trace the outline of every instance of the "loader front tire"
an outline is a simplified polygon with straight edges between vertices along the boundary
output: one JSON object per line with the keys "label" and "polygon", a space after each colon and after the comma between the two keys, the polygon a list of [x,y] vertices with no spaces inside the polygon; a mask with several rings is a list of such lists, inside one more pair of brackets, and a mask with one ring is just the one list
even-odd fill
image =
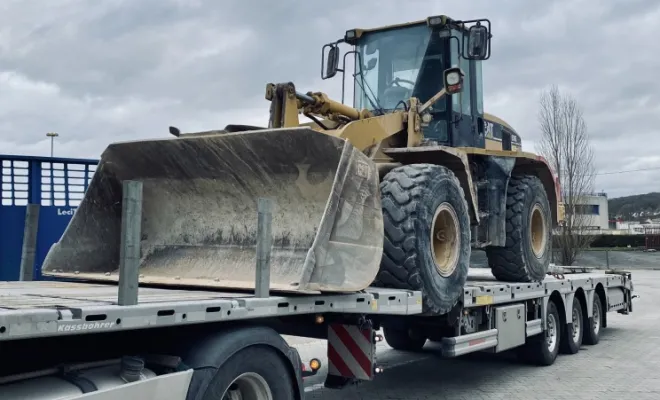
{"label": "loader front tire", "polygon": [[378,286],[422,291],[424,312],[432,314],[444,314],[449,312],[456,304],[461,295],[468,273],[471,249],[471,237],[468,207],[462,187],[453,172],[446,167],[430,164],[414,164],[394,168],[384,176],[380,186],[385,229],[384,249],[381,266],[374,285]]}
{"label": "loader front tire", "polygon": [[538,177],[531,175],[511,176],[507,189],[505,231],[506,229],[506,243],[504,247],[488,247],[486,250],[489,266],[495,278],[502,281],[511,282],[537,282],[543,280],[548,270],[551,254],[552,233],[551,235],[552,219],[550,205],[547,194],[541,181]]}

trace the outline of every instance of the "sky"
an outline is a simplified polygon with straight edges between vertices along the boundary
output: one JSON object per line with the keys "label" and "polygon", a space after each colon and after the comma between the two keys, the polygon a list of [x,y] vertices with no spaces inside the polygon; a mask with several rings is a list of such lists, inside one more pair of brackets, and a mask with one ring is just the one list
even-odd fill
{"label": "sky", "polygon": [[492,25],[492,56],[483,66],[485,109],[509,122],[522,137],[524,150],[533,151],[540,136],[537,114],[539,93],[554,84],[577,100],[584,113],[596,159],[596,190],[607,192],[609,197],[660,191],[660,78],[660,51],[653,51],[660,36],[660,3],[656,0],[498,0],[442,1],[338,0],[328,7],[316,1],[215,0],[1,0],[0,5],[0,154],[49,155],[51,146],[45,132],[58,132],[54,145],[55,156],[97,159],[108,144],[118,141],[169,137],[168,126],[175,125],[185,132],[219,129],[230,123],[267,125],[269,103],[264,99],[265,83],[292,81],[300,91],[323,91],[337,100],[341,95],[341,79],[320,80],[321,46],[342,37],[346,30],[358,27],[368,28],[445,14],[456,19],[490,18]]}

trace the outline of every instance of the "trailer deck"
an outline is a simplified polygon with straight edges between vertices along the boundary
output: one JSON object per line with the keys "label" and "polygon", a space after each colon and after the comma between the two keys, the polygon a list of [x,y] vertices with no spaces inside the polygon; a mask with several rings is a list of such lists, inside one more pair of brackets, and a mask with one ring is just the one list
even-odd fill
{"label": "trailer deck", "polygon": [[343,313],[408,315],[421,312],[421,292],[389,289],[372,289],[363,293],[332,295],[271,296],[262,298],[246,293],[146,288],[139,289],[138,305],[122,306],[117,304],[118,286],[92,283],[39,281],[35,282],[0,282],[0,341],[103,331],[113,331],[201,323],[334,312]]}
{"label": "trailer deck", "polygon": [[[617,288],[633,290],[632,282],[628,273],[624,272],[611,271],[583,272],[584,271],[594,271],[594,268],[570,267],[553,267],[555,273],[546,277],[543,282],[535,283],[506,283],[498,281],[494,278],[489,269],[471,269],[463,295],[463,304],[466,308],[488,304],[502,304],[514,301],[519,301],[544,297],[555,291],[564,294],[574,292],[581,288],[585,290],[595,289],[598,284],[602,284],[605,290]],[[623,306],[623,296],[617,302],[610,301],[613,310]],[[625,292],[621,290],[621,297]],[[615,295],[617,301],[619,296]]]}
{"label": "trailer deck", "polygon": [[[0,282],[0,341],[85,333],[127,330],[201,323],[311,314],[336,313],[360,314],[413,315],[422,313],[422,292],[393,289],[371,288],[359,293],[323,295],[273,295],[261,297],[245,293],[185,289],[139,288],[138,304],[130,306],[118,305],[118,285],[76,282],[35,281],[31,282]],[[585,290],[593,289],[600,283],[608,292],[609,311],[625,307],[625,288],[632,290],[632,282],[624,274],[599,272],[568,274],[548,277],[541,283],[506,283],[495,280],[488,269],[472,269],[463,294],[463,304],[466,308],[543,298],[554,291],[569,295],[581,288]]]}

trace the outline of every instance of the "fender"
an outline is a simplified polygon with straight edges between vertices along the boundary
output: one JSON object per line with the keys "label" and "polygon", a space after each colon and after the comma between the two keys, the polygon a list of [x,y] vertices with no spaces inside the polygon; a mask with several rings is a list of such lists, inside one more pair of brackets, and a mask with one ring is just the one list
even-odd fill
{"label": "fender", "polygon": [[422,163],[427,163],[441,165],[451,169],[457,177],[465,193],[469,207],[471,224],[478,225],[480,221],[480,217],[478,209],[476,192],[469,166],[467,154],[460,149],[443,146],[423,146],[421,147],[399,148],[389,148],[381,150],[384,154],[390,157],[395,161],[405,164]]}
{"label": "fender", "polygon": [[567,315],[567,305],[565,298],[559,291],[555,290],[548,296],[543,297],[542,302],[542,325],[544,332],[547,328],[546,317],[547,314],[548,304],[551,301],[556,301],[557,311],[558,309],[560,319],[563,319],[563,321],[557,321],[563,323],[568,322],[567,316],[572,314],[571,309]]}
{"label": "fender", "polygon": [[265,345],[277,350],[285,359],[289,360],[290,371],[294,379],[298,395],[297,400],[304,399],[304,390],[300,368],[301,360],[297,350],[289,346],[281,336],[272,328],[261,326],[239,325],[217,332],[211,332],[204,336],[194,338],[182,345],[182,359],[186,366],[195,369],[193,375],[186,400],[200,400],[217,371],[231,356],[247,347],[255,345]]}

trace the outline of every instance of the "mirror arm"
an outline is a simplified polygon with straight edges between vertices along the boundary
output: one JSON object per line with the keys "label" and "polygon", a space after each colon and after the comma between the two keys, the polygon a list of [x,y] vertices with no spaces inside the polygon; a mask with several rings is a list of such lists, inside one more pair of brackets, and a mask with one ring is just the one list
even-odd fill
{"label": "mirror arm", "polygon": [[[346,52],[343,57],[343,64],[342,69],[338,69],[338,71],[342,73],[341,97],[341,102],[343,105],[345,98],[345,79],[346,61],[346,57],[350,54],[355,54],[357,57],[354,56],[354,60],[356,58],[361,61],[361,55],[356,50],[352,50],[347,52]],[[354,78],[355,80],[355,74],[353,74]]]}
{"label": "mirror arm", "polygon": [[441,98],[446,94],[446,92],[445,88],[443,88],[426,102],[422,105],[419,107],[418,111],[420,114],[422,113],[429,108]]}

